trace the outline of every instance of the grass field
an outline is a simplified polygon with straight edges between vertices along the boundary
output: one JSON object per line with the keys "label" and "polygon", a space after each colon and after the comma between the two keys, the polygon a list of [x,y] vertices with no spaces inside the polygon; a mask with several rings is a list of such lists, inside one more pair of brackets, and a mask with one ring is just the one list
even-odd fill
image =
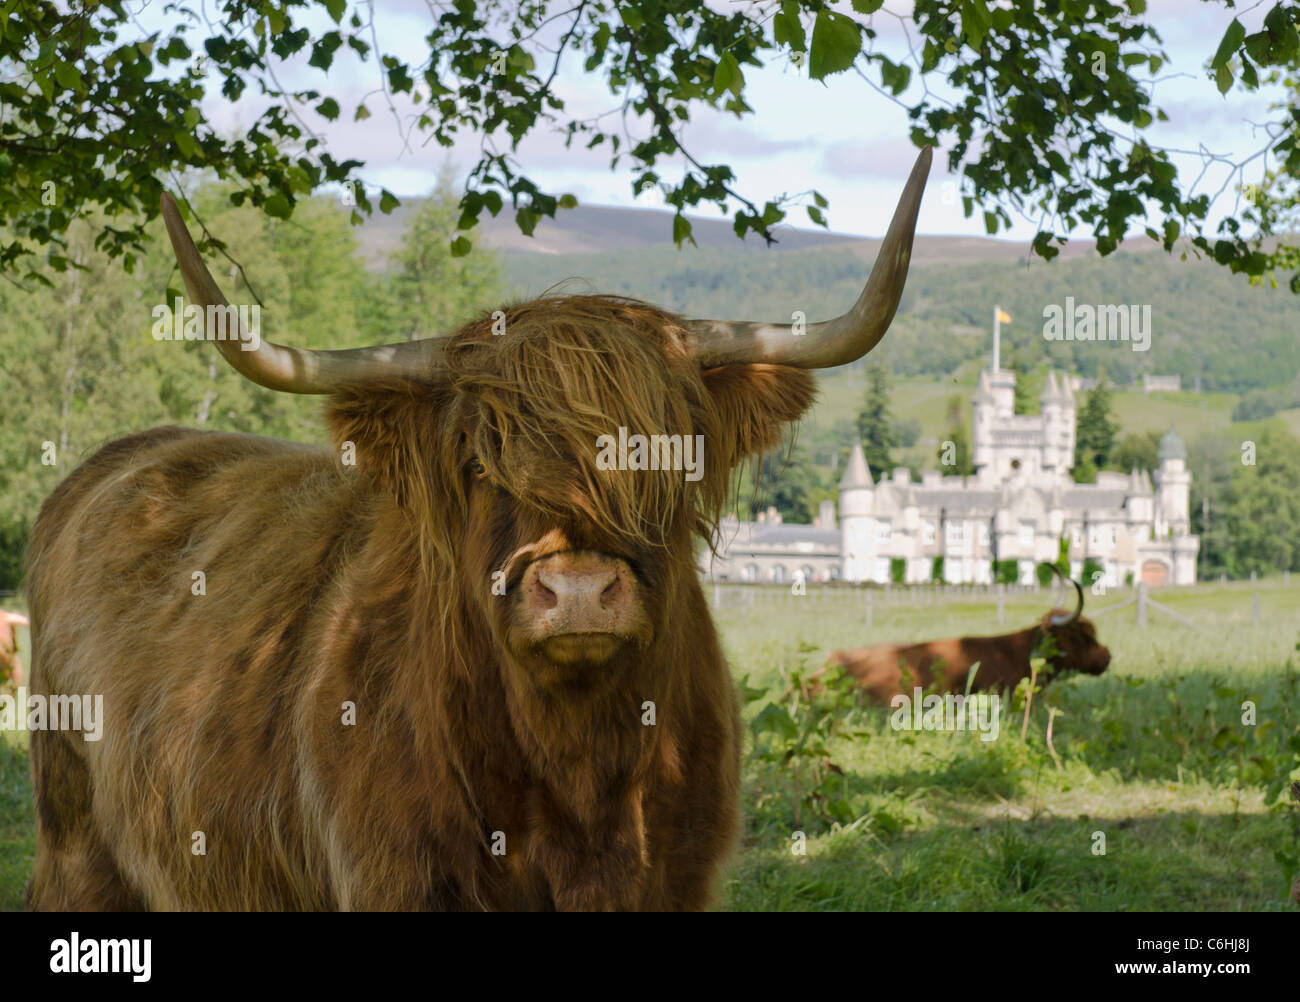
{"label": "grass field", "polygon": [[[735,674],[752,697],[745,712],[761,733],[747,742],[744,841],[726,880],[721,907],[736,910],[1298,910],[1287,892],[1300,863],[1300,812],[1286,803],[1284,779],[1300,776],[1300,678],[1295,647],[1300,633],[1300,582],[1286,588],[1278,578],[1259,585],[1260,626],[1255,628],[1249,584],[1208,585],[1157,592],[1153,596],[1198,624],[1194,631],[1154,613],[1147,629],[1136,627],[1131,607],[1097,619],[1099,634],[1114,656],[1106,676],[1058,680],[1034,697],[1023,741],[1021,706],[1008,709],[997,741],[983,742],[973,733],[894,731],[886,709],[855,706],[821,718],[799,697],[779,698],[802,667],[819,668],[830,649],[862,643],[1008,630],[1028,626],[1048,608],[1048,592],[1008,596],[1002,628],[987,597],[874,596],[870,628],[863,593],[810,590],[803,598],[778,590],[725,591],[716,614]],[[33,851],[31,796],[24,748],[13,734],[0,736],[0,909],[19,909]],[[796,728],[788,735],[761,726],[784,713]],[[1127,597],[1124,592],[1088,599],[1090,612]],[[1243,725],[1243,704],[1254,704],[1255,724]],[[796,855],[798,831],[806,837],[806,854]],[[1051,749],[1045,740],[1049,713],[1054,717]]]}

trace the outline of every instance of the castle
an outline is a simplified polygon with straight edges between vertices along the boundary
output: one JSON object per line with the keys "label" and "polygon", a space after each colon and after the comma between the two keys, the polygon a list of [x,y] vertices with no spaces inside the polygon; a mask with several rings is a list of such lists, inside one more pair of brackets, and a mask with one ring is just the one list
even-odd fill
{"label": "castle", "polygon": [[1081,580],[1085,559],[1096,562],[1105,588],[1143,580],[1152,587],[1195,583],[1199,538],[1190,534],[1189,503],[1190,475],[1185,444],[1172,428],[1160,441],[1155,477],[1145,472],[1099,472],[1094,484],[1075,484],[1070,476],[1075,448],[1077,405],[1070,379],[1049,371],[1038,416],[1014,414],[1015,372],[999,369],[996,342],[993,364],[981,372],[973,399],[973,477],[949,476],[926,469],[917,483],[905,466],[875,479],[856,440],[839,487],[838,517],[835,502],[823,501],[813,526],[783,523],[774,508],[753,523],[724,518],[717,556],[704,551],[700,570],[712,580],[777,583],[825,581],[922,583],[933,580],[937,557],[942,557],[942,577],[948,583],[992,583],[995,562],[1015,561],[1016,582],[1032,584],[1038,562],[1057,560],[1062,537],[1068,540],[1072,576]]}

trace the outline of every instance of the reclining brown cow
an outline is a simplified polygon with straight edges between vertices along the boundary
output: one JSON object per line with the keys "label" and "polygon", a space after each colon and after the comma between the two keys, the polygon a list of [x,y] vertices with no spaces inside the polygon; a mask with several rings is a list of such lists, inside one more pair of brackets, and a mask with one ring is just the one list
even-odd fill
{"label": "reclining brown cow", "polygon": [[838,664],[874,699],[887,704],[894,695],[908,693],[913,686],[930,687],[937,670],[942,677],[938,688],[961,692],[966,690],[967,674],[973,665],[979,664],[971,686],[972,691],[1012,688],[1022,679],[1030,677],[1030,657],[1044,631],[1053,637],[1057,652],[1049,658],[1052,668],[1047,677],[1073,670],[1097,676],[1106,670],[1110,660],[1109,650],[1098,642],[1093,623],[1081,617],[1084,601],[1081,586],[1071,579],[1078,600],[1072,613],[1056,608],[1037,625],[1014,633],[984,637],[964,637],[910,644],[881,644],[857,649],[832,651],[828,662]]}
{"label": "reclining brown cow", "polygon": [[0,686],[9,680],[16,686],[22,685],[24,681],[22,666],[18,656],[18,648],[17,627],[29,625],[29,620],[24,616],[16,612],[10,612],[0,609]]}

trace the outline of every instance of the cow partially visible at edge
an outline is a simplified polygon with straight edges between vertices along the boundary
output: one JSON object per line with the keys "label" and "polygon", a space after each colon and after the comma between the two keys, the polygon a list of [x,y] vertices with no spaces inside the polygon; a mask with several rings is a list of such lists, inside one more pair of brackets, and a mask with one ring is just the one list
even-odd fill
{"label": "cow partially visible at edge", "polygon": [[[739,715],[736,697],[693,560],[692,537],[713,537],[739,463],[776,445],[815,398],[814,369],[846,364],[866,354],[887,331],[902,293],[931,152],[919,156],[862,295],[846,315],[807,326],[685,319],[636,300],[604,296],[549,297],[505,308],[503,330],[485,315],[445,338],[328,352],[216,339],[216,346],[241,374],[271,390],[327,394],[334,451],[244,435],[161,427],[110,443],[72,472],[45,502],[31,538],[32,692],[104,694],[103,739],[90,745],[74,732],[34,731],[31,748],[38,840],[28,904],[35,909],[700,909],[707,905],[738,830]],[[625,429],[642,436],[702,437],[707,449],[699,482],[671,469],[609,470],[597,464],[598,442]],[[191,301],[205,313],[226,304],[167,195],[162,210]]]}
{"label": "cow partially visible at edge", "polygon": [[[1031,675],[1031,657],[1045,634],[1052,639],[1055,651],[1047,658],[1052,670],[1043,676],[1043,681],[1070,671],[1099,676],[1110,665],[1110,651],[1098,641],[1094,624],[1081,616],[1085,597],[1077,581],[1069,580],[1078,597],[1073,612],[1055,608],[1033,627],[1003,635],[952,638],[909,644],[880,644],[856,649],[832,651],[827,662],[838,666],[875,700],[887,704],[893,696],[909,692],[913,686],[929,687],[938,673],[940,689],[958,692],[966,691],[968,672],[978,662],[971,686],[972,691],[1011,688]],[[1052,566],[1057,576],[1065,580],[1058,569]]]}
{"label": "cow partially visible at edge", "polygon": [[28,618],[21,614],[0,609],[0,685],[9,682],[18,687],[25,681],[21,662],[18,656],[18,644],[17,627],[30,625]]}

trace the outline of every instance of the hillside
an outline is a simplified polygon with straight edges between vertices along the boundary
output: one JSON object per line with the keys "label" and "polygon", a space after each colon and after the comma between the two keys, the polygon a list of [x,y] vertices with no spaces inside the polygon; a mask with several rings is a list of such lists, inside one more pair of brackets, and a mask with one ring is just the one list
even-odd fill
{"label": "hillside", "polygon": [[[940,260],[943,238],[929,238],[938,245],[917,257],[892,331],[873,356],[899,375],[949,376],[964,363],[988,356],[992,305],[999,302],[1014,318],[1002,333],[1022,366],[1049,364],[1092,378],[1103,366],[1111,380],[1122,385],[1139,381],[1143,373],[1179,374],[1188,388],[1200,377],[1203,389],[1232,391],[1289,384],[1300,371],[1300,302],[1286,290],[1256,287],[1210,262],[1178,259],[1159,252],[1120,252],[1106,259],[1083,256],[1062,261],[1025,263],[1024,258],[959,262]],[[693,316],[763,319],[787,318],[797,309],[816,320],[847,310],[859,292],[870,263],[855,243],[838,248],[812,248],[779,252],[702,249],[684,253],[664,245],[590,255],[508,255],[504,260],[511,290],[519,296],[537,293],[567,278],[582,279],[574,287],[637,296]],[[1152,335],[1150,350],[1138,353],[1129,343],[1049,342],[1042,337],[1044,306],[1065,303],[1068,296],[1080,304],[1151,305]]]}

